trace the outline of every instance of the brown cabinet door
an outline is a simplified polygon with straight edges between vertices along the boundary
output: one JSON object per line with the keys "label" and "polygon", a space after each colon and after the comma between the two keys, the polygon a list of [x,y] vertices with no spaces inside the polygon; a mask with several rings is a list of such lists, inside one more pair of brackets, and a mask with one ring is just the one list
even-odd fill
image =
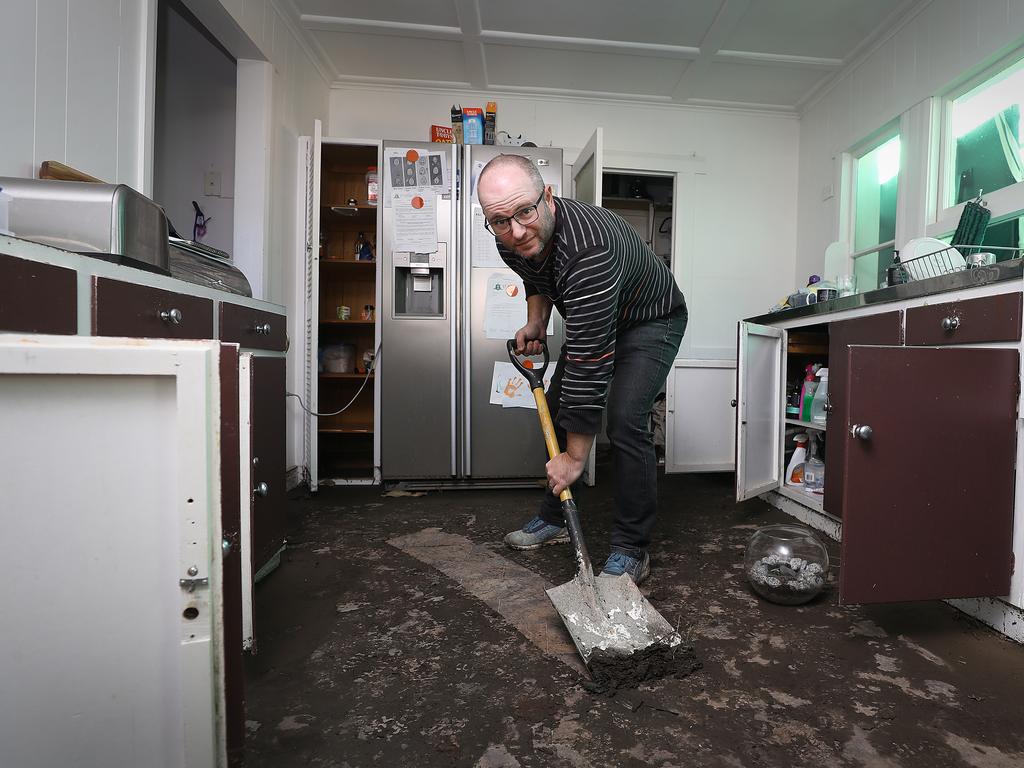
{"label": "brown cabinet door", "polygon": [[95,277],[94,281],[93,336],[119,336],[141,338],[194,339],[213,339],[213,300],[101,277]]}
{"label": "brown cabinet door", "polygon": [[[842,434],[848,427],[846,406],[847,376],[849,368],[849,346],[854,345],[898,345],[902,343],[902,311],[895,311],[843,321],[834,322],[829,325],[829,387],[828,398],[830,409],[827,415],[827,435]],[[837,470],[828,474],[823,503],[824,511],[836,517],[845,517],[842,502],[845,485],[845,474]],[[826,469],[843,467],[847,445],[845,439],[826,439]]]}
{"label": "brown cabinet door", "polygon": [[48,334],[76,334],[78,322],[77,313],[77,276],[74,270],[0,254],[0,331]]}
{"label": "brown cabinet door", "polygon": [[253,463],[252,474],[254,487],[252,511],[253,574],[257,573],[284,546],[286,529],[285,486],[286,441],[285,372],[285,358],[252,356],[251,418]]}
{"label": "brown cabinet door", "polygon": [[1022,294],[1018,292],[983,297],[907,309],[906,345],[940,345],[994,342],[1013,342],[1021,340]]}
{"label": "brown cabinet door", "polygon": [[[1014,496],[1019,352],[1011,349],[851,347],[845,400],[851,430],[832,433],[829,439],[847,442],[839,599],[844,604],[1005,595],[1009,590],[1012,567],[1012,531]],[[853,436],[852,427],[870,427],[870,435]]]}
{"label": "brown cabinet door", "polygon": [[220,302],[219,327],[219,336],[222,341],[233,342],[247,348],[277,351],[286,351],[286,320],[284,316],[226,302]]}
{"label": "brown cabinet door", "polygon": [[239,411],[239,358],[237,346],[222,344],[220,349],[221,415],[220,446],[222,532],[224,547],[222,562],[223,582],[224,671],[225,693],[225,731],[229,766],[241,766],[245,732],[244,675],[242,637],[242,579],[240,533],[241,524],[240,469],[238,457],[240,452]]}

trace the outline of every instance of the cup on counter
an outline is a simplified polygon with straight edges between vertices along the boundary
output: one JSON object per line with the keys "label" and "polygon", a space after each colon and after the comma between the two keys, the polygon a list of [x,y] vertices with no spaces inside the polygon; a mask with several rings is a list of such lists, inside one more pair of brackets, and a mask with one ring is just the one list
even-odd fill
{"label": "cup on counter", "polygon": [[839,297],[839,291],[835,288],[819,288],[816,292],[816,303],[819,303],[832,300]]}
{"label": "cup on counter", "polygon": [[836,288],[840,297],[850,296],[856,294],[856,275],[850,274],[836,276],[835,280]]}
{"label": "cup on counter", "polygon": [[351,317],[351,308],[347,306],[341,305],[336,308],[337,316],[338,320],[349,320]]}
{"label": "cup on counter", "polygon": [[967,269],[972,269],[981,267],[994,265],[996,262],[996,254],[989,252],[970,253],[966,258],[966,265]]}

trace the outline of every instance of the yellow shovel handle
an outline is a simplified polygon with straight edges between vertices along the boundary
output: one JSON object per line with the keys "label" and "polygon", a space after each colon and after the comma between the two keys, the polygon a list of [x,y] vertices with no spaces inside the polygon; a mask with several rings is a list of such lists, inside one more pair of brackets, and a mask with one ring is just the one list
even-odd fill
{"label": "yellow shovel handle", "polygon": [[[543,387],[539,387],[532,390],[536,401],[540,421],[549,458],[553,459],[562,453],[558,443]],[[572,499],[572,494],[568,487],[559,494],[559,499],[564,502]]]}

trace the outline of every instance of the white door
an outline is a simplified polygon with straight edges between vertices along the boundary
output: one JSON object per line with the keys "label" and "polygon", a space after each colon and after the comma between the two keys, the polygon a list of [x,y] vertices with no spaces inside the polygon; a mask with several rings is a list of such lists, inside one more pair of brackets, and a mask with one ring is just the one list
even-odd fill
{"label": "white door", "polygon": [[318,419],[312,413],[318,400],[319,288],[319,259],[322,123],[315,119],[313,135],[299,139],[300,166],[298,198],[301,207],[298,220],[303,223],[299,229],[298,254],[297,263],[303,265],[302,279],[297,282],[301,294],[296,296],[296,311],[294,315],[300,326],[293,338],[303,338],[301,391],[306,411],[295,401],[291,407],[300,408],[298,423],[302,424],[301,436],[302,454],[301,459],[309,474],[308,479],[311,492],[318,489]]}
{"label": "white door", "polygon": [[572,167],[573,193],[573,198],[596,206],[602,206],[603,148],[603,129],[598,127],[580,152]]}
{"label": "white door", "polygon": [[736,501],[745,500],[780,486],[781,473],[784,406],[784,355],[786,336],[785,330],[741,321],[739,328],[737,409],[736,418]]}
{"label": "white door", "polygon": [[665,473],[732,471],[735,467],[735,410],[733,406],[736,396],[736,360],[676,359],[666,382],[665,445]]}
{"label": "white door", "polygon": [[[572,187],[574,199],[597,206],[602,205],[603,149],[603,129],[598,127],[580,152],[572,167]],[[596,482],[596,455],[597,439],[595,439],[581,480],[587,485],[592,487]]]}
{"label": "white door", "polygon": [[224,638],[220,469],[221,405],[218,342],[0,335],[0,468],[17,482],[4,483],[0,519],[5,541],[4,631],[0,632],[0,741],[4,766],[113,766],[210,768],[226,764],[223,663],[225,647],[237,648],[238,638]]}

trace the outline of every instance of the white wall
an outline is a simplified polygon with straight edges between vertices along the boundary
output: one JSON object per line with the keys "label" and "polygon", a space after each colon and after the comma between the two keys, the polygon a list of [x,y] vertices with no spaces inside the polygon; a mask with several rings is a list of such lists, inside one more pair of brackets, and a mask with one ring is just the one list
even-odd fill
{"label": "white wall", "polygon": [[690,309],[690,322],[679,357],[697,358],[734,358],[737,319],[765,312],[777,299],[793,290],[799,124],[795,118],[761,113],[630,104],[576,99],[400,89],[376,89],[351,86],[331,90],[329,136],[340,138],[428,140],[430,124],[449,124],[452,103],[473,106],[498,101],[498,128],[538,144],[564,147],[566,162],[571,164],[596,126],[604,127],[605,168],[677,172],[675,227],[676,276]]}
{"label": "white wall", "polygon": [[0,5],[0,101],[4,118],[0,123],[0,175],[36,177],[41,161],[55,159],[106,181],[124,183],[147,194],[150,186],[145,88],[152,64],[155,27],[155,0],[128,2],[117,0],[4,0]]}
{"label": "white wall", "polygon": [[[920,3],[914,12],[863,58],[845,70],[836,84],[805,109],[801,122],[797,255],[797,273],[821,272],[825,247],[840,237],[841,155],[886,125],[900,119],[903,139],[900,185],[910,195],[898,214],[896,242],[898,248],[910,238],[925,235],[924,227],[934,215],[934,200],[929,200],[928,189],[934,182],[934,163],[928,156],[936,150],[928,129],[931,99],[966,81],[1024,43],[1024,0],[986,0],[977,4],[954,0],[934,0]],[[832,184],[836,195],[823,201],[823,189]]]}
{"label": "white wall", "polygon": [[[153,199],[162,205],[179,234],[187,239],[191,239],[195,215],[192,201],[196,201],[208,220],[207,233],[199,238],[201,242],[229,253],[233,250],[234,223],[236,66],[234,60],[212,42],[174,7],[168,4],[161,7],[159,19],[155,98],[154,184]],[[219,194],[207,196],[204,184],[204,174],[209,171],[220,174]]]}

